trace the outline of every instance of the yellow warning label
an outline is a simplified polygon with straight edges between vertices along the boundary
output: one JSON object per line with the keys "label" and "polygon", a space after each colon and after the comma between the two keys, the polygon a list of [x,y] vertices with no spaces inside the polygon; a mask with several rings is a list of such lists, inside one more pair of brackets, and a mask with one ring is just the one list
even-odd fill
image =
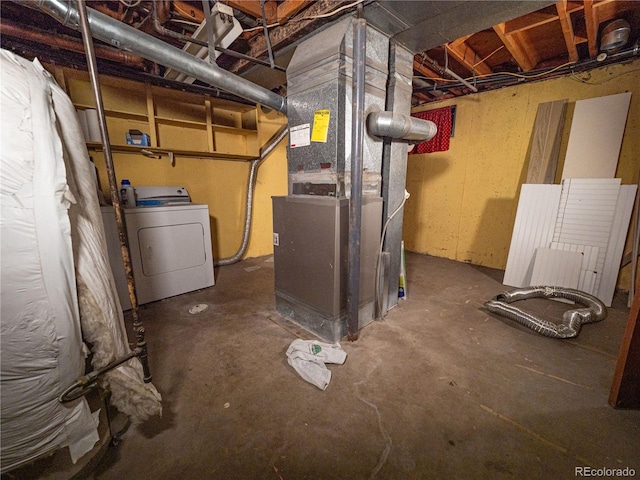
{"label": "yellow warning label", "polygon": [[312,132],[311,137],[311,142],[319,142],[326,143],[329,125],[330,117],[330,110],[318,110],[314,112],[314,119]]}

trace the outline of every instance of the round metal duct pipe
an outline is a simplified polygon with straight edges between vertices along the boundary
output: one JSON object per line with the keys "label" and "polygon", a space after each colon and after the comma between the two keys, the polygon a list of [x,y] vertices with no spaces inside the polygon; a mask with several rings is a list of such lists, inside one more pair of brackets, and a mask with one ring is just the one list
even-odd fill
{"label": "round metal duct pipe", "polygon": [[[563,339],[576,337],[579,333],[583,324],[601,321],[607,316],[607,310],[603,302],[593,295],[574,289],[561,287],[534,286],[513,289],[497,296],[493,299],[485,303],[485,307],[491,312],[501,315],[535,331],[544,336]],[[560,323],[549,321],[524,311],[510,304],[517,301],[533,298],[564,298],[585,306],[587,308],[574,308],[565,312]]]}
{"label": "round metal duct pipe", "polygon": [[428,141],[436,135],[437,131],[437,126],[433,122],[397,113],[384,111],[370,113],[367,118],[367,129],[369,134],[380,137],[387,137],[412,141]]}
{"label": "round metal duct pipe", "polygon": [[609,52],[622,47],[626,44],[629,38],[630,30],[630,25],[625,19],[617,19],[608,24],[603,30],[602,33],[600,50],[604,52]]}

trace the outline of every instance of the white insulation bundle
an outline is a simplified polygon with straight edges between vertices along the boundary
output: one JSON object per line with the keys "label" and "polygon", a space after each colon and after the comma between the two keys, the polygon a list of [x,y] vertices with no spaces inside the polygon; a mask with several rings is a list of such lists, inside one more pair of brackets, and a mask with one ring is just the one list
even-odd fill
{"label": "white insulation bundle", "polygon": [[[66,94],[37,60],[30,62],[3,50],[0,54],[0,180],[1,288],[0,292],[1,328],[0,398],[1,402],[1,468],[4,472],[68,445],[73,462],[93,448],[98,439],[97,425],[84,398],[62,405],[57,399],[61,392],[86,372],[83,341],[91,345],[93,368],[99,368],[130,352],[123,319],[107,257],[103,225],[87,151],[74,107]],[[102,385],[111,391],[113,404],[136,423],[161,413],[160,396],[153,385],[143,383],[141,366],[136,358],[105,375]]]}

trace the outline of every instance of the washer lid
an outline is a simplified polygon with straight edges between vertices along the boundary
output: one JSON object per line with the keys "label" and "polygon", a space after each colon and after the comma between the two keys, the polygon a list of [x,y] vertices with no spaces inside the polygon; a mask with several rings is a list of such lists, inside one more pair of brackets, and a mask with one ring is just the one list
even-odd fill
{"label": "washer lid", "polygon": [[185,187],[175,186],[141,186],[139,187],[135,187],[136,201],[136,206],[160,206],[170,204],[179,204],[190,203],[190,197]]}

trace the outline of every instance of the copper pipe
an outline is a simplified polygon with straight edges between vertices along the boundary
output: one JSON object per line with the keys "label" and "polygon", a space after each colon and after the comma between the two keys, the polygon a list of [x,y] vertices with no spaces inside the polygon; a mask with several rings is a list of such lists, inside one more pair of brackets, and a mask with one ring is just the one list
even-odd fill
{"label": "copper pipe", "polygon": [[154,2],[153,8],[155,8],[157,12],[157,16],[160,23],[162,26],[170,17],[170,6],[167,1],[161,0],[163,1],[158,1]]}
{"label": "copper pipe", "polygon": [[[72,37],[61,35],[53,35],[49,32],[38,30],[32,28],[28,29],[15,24],[4,18],[0,24],[0,34],[19,38],[47,45],[54,48],[73,51],[81,53],[85,53],[84,47],[81,41],[79,41]],[[128,52],[105,46],[95,46],[95,54],[100,58],[132,66],[141,67],[145,67],[145,61],[143,57]]]}

